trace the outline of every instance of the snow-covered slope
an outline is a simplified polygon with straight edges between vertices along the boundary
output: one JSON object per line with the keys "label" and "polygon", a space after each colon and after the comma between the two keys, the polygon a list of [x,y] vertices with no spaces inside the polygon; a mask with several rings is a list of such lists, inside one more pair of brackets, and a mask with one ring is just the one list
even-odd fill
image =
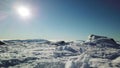
{"label": "snow-covered slope", "polygon": [[102,36],[92,35],[90,35],[87,41],[77,41],[67,42],[63,41],[53,42],[46,40],[40,40],[36,39],[32,40],[9,40],[3,42],[7,45],[0,45],[0,67],[9,68],[120,68],[120,49],[120,45],[115,42],[114,39]]}

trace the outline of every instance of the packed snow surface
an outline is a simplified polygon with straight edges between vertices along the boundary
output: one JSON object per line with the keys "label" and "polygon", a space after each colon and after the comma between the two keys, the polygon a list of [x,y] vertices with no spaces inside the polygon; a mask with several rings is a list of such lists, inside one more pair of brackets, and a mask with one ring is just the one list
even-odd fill
{"label": "packed snow surface", "polygon": [[0,68],[2,67],[3,68],[120,68],[120,47],[119,43],[117,43],[114,39],[102,36],[92,35],[90,35],[87,41],[81,41],[83,40],[68,42],[62,41],[54,42],[46,40],[41,39],[37,39],[29,40],[31,39],[25,40],[6,40],[0,42],[6,44],[0,45]]}

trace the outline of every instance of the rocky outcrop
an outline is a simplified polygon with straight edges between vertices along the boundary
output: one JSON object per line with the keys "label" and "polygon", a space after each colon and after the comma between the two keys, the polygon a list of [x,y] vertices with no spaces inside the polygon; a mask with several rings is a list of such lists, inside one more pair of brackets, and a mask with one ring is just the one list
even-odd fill
{"label": "rocky outcrop", "polygon": [[0,45],[4,45],[5,43],[1,41],[0,40]]}
{"label": "rocky outcrop", "polygon": [[92,34],[88,36],[88,40],[92,41],[102,38],[108,38],[104,36],[100,36]]}
{"label": "rocky outcrop", "polygon": [[114,39],[103,36],[93,35],[93,34],[89,36],[88,39],[90,42],[101,43],[101,42],[104,43],[116,44],[115,40]]}
{"label": "rocky outcrop", "polygon": [[[88,37],[88,42],[87,43],[91,43],[95,45],[100,44],[101,44],[102,47],[107,46],[108,47],[119,48],[119,46],[114,39],[103,36],[93,35],[93,34]],[[92,44],[90,44],[90,45],[91,45]]]}
{"label": "rocky outcrop", "polygon": [[63,41],[59,41],[55,43],[52,44],[54,45],[61,46],[68,45],[70,43]]}

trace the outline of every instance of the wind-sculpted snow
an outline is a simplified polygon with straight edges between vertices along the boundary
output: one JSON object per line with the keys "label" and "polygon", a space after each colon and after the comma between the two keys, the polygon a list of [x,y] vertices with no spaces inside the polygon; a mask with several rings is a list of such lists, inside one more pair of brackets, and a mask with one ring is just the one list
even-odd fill
{"label": "wind-sculpted snow", "polygon": [[46,40],[40,40],[36,39],[32,40],[12,40],[2,41],[6,44],[4,45],[0,45],[0,68],[2,67],[5,68],[120,68],[120,45],[114,41],[114,39],[102,36],[92,35],[90,35],[87,41],[78,40],[76,41],[68,42],[62,41],[54,42]]}

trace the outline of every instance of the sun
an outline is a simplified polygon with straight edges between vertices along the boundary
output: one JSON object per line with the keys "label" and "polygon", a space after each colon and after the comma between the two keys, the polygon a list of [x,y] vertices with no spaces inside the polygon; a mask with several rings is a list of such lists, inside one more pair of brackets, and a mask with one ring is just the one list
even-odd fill
{"label": "sun", "polygon": [[17,6],[17,11],[20,16],[25,17],[30,17],[31,13],[30,14],[30,9],[27,7],[23,6],[19,6],[18,8]]}

